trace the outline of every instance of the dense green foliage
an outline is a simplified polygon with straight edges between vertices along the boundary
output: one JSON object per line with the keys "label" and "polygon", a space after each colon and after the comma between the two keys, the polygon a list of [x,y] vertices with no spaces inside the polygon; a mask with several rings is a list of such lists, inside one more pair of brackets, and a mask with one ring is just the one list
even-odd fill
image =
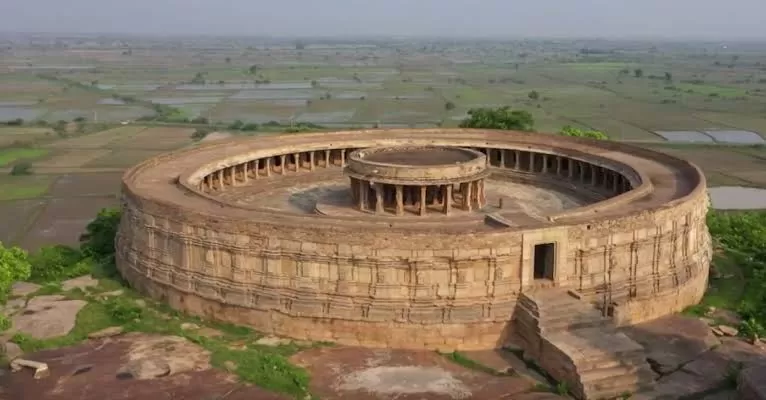
{"label": "dense green foliage", "polygon": [[81,276],[90,273],[92,268],[92,264],[89,259],[85,258],[80,250],[68,246],[59,245],[55,246],[44,247],[29,256],[29,260],[31,264],[31,271],[30,280],[34,282],[51,282],[64,280]]}
{"label": "dense green foliage", "polygon": [[27,253],[23,250],[17,247],[5,247],[0,241],[0,304],[4,303],[7,299],[11,288],[14,282],[28,279],[31,272],[31,267]]}
{"label": "dense green foliage", "polygon": [[592,139],[603,140],[607,140],[608,136],[604,132],[596,130],[585,130],[568,125],[564,126],[560,132],[560,135],[574,137],[588,138]]}
{"label": "dense green foliage", "polygon": [[86,232],[80,237],[81,249],[84,256],[90,258],[99,263],[114,263],[115,241],[121,216],[121,210],[113,208],[105,208],[100,211],[95,219],[88,224],[86,228]]}
{"label": "dense green foliage", "polygon": [[497,129],[502,130],[509,130],[530,131],[534,130],[534,118],[529,112],[521,110],[511,110],[508,106],[497,108],[476,108],[468,111],[468,117],[459,124],[461,128]]}
{"label": "dense green foliage", "polygon": [[708,217],[708,225],[712,235],[727,257],[739,266],[745,278],[745,284],[739,305],[737,310],[745,320],[746,328],[754,333],[764,334],[762,327],[766,325],[766,211],[732,213],[724,212],[711,212]]}
{"label": "dense green foliage", "polygon": [[31,163],[25,161],[21,161],[13,165],[13,166],[9,174],[13,176],[17,176],[30,175],[32,172],[32,167]]}

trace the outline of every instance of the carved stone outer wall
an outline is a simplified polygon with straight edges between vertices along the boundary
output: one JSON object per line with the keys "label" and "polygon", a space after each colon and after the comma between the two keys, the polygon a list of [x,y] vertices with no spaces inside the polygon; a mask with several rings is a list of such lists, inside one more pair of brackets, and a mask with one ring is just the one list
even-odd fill
{"label": "carved stone outer wall", "polygon": [[[272,216],[245,208],[229,207],[209,199],[209,191],[191,193],[178,185],[179,179],[198,179],[189,185],[197,187],[214,168],[205,163],[206,173],[195,172],[205,160],[196,161],[194,155],[221,150],[221,157],[230,157],[229,146],[239,149],[241,144],[215,145],[153,158],[126,173],[123,185],[123,214],[117,241],[117,266],[126,279],[143,293],[168,302],[174,308],[210,318],[252,326],[260,331],[302,339],[335,341],[344,344],[377,347],[443,349],[482,349],[502,346],[513,332],[512,321],[519,293],[536,287],[532,262],[535,244],[555,243],[555,286],[565,287],[612,312],[617,323],[628,324],[654,318],[696,303],[705,289],[710,258],[710,241],[705,223],[707,204],[704,179],[694,165],[663,155],[618,144],[555,138],[563,148],[582,147],[577,156],[587,160],[589,148],[602,166],[604,154],[623,152],[652,162],[611,165],[616,170],[624,167],[624,182],[635,188],[605,202],[604,208],[566,211],[551,221],[532,228],[506,226],[459,230],[431,226],[380,224],[373,219],[351,221],[308,215]],[[531,141],[529,134],[462,130],[407,130],[300,135],[258,143],[260,147],[293,141],[295,153],[305,145],[322,152],[322,144],[360,148],[380,137],[378,144],[395,145],[395,138],[442,138],[438,145],[483,148],[491,157],[502,136],[514,147],[513,139]],[[663,192],[661,179],[672,179],[682,175],[688,181]],[[664,166],[669,170],[641,171],[643,165]],[[650,192],[634,201],[630,197],[648,187]],[[625,202],[608,209],[608,202],[622,197]],[[508,216],[495,215],[495,221],[504,221]],[[572,178],[561,169],[556,176]],[[550,143],[553,137],[537,136]]]}

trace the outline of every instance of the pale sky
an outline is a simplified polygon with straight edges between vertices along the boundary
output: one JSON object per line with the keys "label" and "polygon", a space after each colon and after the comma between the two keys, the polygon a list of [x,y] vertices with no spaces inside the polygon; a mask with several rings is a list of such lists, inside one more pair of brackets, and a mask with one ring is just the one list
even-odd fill
{"label": "pale sky", "polygon": [[304,36],[402,35],[407,36],[496,37],[649,37],[726,39],[741,38],[766,40],[766,0],[424,0],[117,0],[0,0],[0,32],[101,33]]}

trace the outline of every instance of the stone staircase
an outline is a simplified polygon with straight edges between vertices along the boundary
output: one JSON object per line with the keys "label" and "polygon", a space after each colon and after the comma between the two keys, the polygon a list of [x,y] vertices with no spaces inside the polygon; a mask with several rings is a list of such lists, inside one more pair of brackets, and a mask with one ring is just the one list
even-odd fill
{"label": "stone staircase", "polygon": [[610,319],[605,317],[589,303],[579,300],[562,288],[535,289],[520,296],[514,318],[516,331],[523,344],[525,357],[534,361],[557,381],[566,383],[569,391],[576,397],[584,400],[616,398],[647,389],[653,384],[654,374],[647,362],[642,347],[622,333],[617,331]]}

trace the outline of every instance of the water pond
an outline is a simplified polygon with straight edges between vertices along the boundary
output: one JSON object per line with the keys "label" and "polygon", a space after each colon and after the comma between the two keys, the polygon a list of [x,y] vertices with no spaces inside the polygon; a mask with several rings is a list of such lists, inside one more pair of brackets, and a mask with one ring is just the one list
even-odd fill
{"label": "water pond", "polygon": [[708,192],[711,200],[712,208],[722,210],[737,210],[760,209],[766,209],[766,189],[743,187],[733,186],[709,187]]}

